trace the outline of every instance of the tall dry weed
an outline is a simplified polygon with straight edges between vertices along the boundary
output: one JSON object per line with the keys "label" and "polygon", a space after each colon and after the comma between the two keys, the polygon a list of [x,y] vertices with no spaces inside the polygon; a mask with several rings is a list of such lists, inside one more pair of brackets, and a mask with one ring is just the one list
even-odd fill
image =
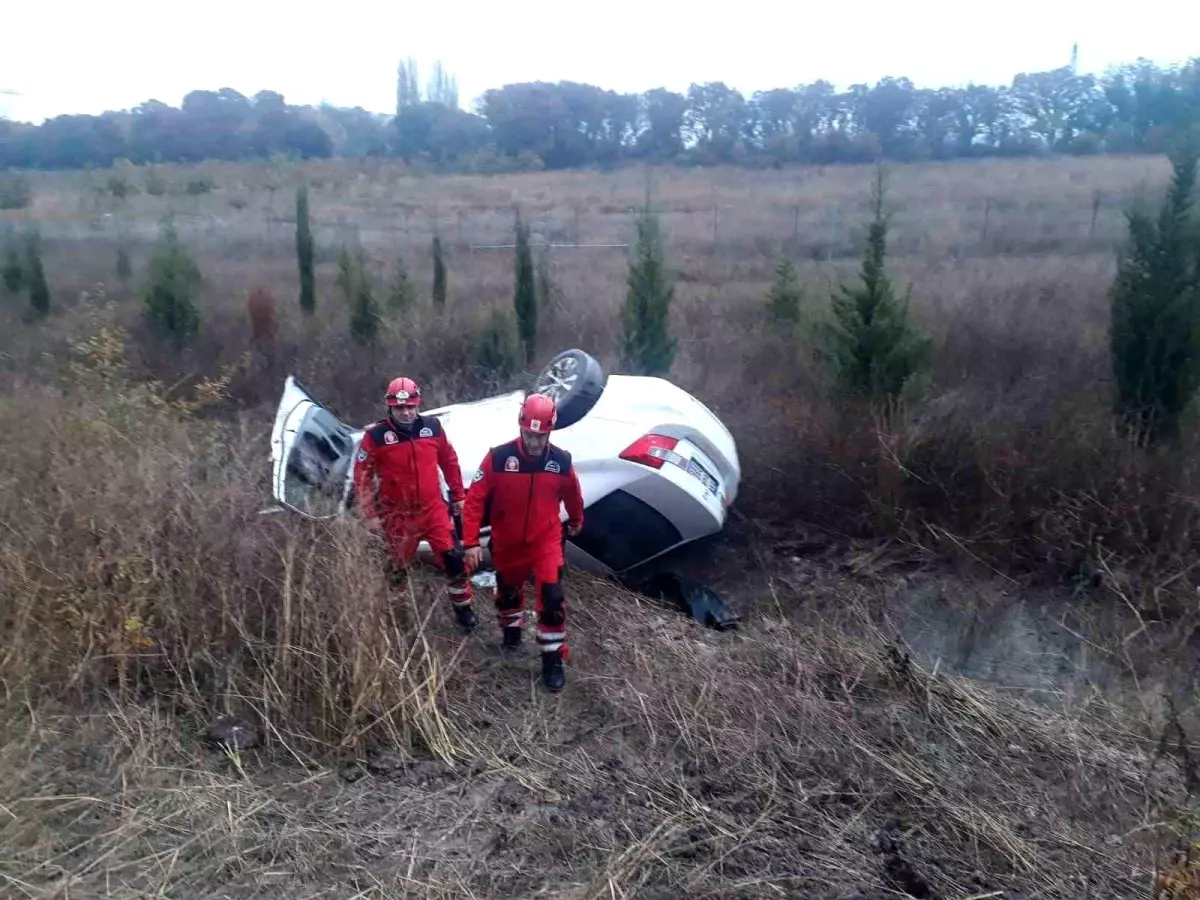
{"label": "tall dry weed", "polygon": [[0,453],[8,461],[0,501],[0,590],[8,600],[0,614],[0,678],[10,699],[89,701],[103,695],[125,700],[150,698],[191,715],[198,724],[221,712],[248,716],[264,733],[293,747],[355,747],[379,738],[450,754],[454,742],[440,715],[441,660],[428,641],[424,623],[430,606],[420,584],[406,597],[388,596],[382,581],[380,549],[350,523],[311,523],[259,515],[267,496],[261,480],[269,462],[260,442],[241,443],[230,426],[198,417],[207,404],[223,402],[227,381],[203,381],[192,397],[170,402],[156,387],[132,383],[126,373],[123,334],[111,327],[77,343],[68,385],[61,394],[44,386],[20,385],[0,401]]}

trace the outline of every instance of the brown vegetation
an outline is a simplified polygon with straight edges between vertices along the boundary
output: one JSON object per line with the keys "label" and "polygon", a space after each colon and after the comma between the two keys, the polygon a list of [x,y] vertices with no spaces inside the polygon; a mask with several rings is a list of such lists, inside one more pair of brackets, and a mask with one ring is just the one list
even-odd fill
{"label": "brown vegetation", "polygon": [[[83,175],[34,177],[55,313],[35,327],[5,308],[0,406],[0,687],[0,894],[7,896],[415,896],[718,897],[828,896],[1027,897],[1147,896],[1167,845],[1192,842],[1194,709],[1171,710],[1158,696],[1186,699],[1191,686],[1166,652],[1187,647],[1195,588],[1189,564],[1193,455],[1156,458],[1124,445],[1111,424],[1105,330],[1117,207],[1090,221],[1094,192],[1124,201],[1165,181],[1162,162],[1138,158],[916,167],[894,176],[896,275],[914,284],[913,311],[938,342],[929,395],[874,412],[832,403],[808,347],[765,331],[765,297],[781,251],[793,252],[804,295],[802,321],[823,313],[831,275],[852,275],[871,174],[860,169],[663,174],[655,188],[678,281],[672,324],[680,346],[673,378],[708,402],[736,431],[746,471],[732,603],[750,615],[739,635],[718,635],[613,587],[572,573],[569,598],[575,647],[565,695],[537,695],[526,661],[500,662],[489,629],[463,641],[451,628],[434,582],[392,598],[378,575],[379,547],[352,522],[321,526],[258,512],[267,503],[268,427],[284,374],[294,373],[351,422],[374,416],[385,379],[402,371],[421,380],[432,404],[494,391],[503,381],[474,367],[473,336],[512,300],[512,252],[468,249],[470,243],[507,243],[515,190],[536,234],[561,243],[578,215],[583,242],[625,242],[646,183],[636,174],[396,180],[388,168],[209,166],[217,190],[192,198],[179,234],[205,274],[201,336],[180,354],[157,345],[140,323],[136,287],[109,283],[118,225],[88,229],[68,218],[107,212],[74,186]],[[1133,702],[1095,690],[1045,706],[924,666],[899,645],[878,598],[915,589],[909,568],[879,574],[882,549],[848,543],[805,577],[767,551],[817,524],[830,533],[894,536],[928,568],[936,550],[985,561],[1015,595],[1051,562],[1084,575],[1085,606],[1112,605],[1126,618],[1111,641],[1075,624],[1101,656],[1133,674]],[[552,249],[559,302],[540,318],[539,355],[578,345],[615,364],[626,261],[621,249]],[[335,285],[338,213],[352,220],[380,285],[402,251],[421,300],[388,318],[374,347],[354,345]],[[244,297],[259,284],[279,298],[297,295],[290,224],[272,218],[301,174],[310,181],[318,266],[316,314],[278,304],[273,357],[254,356]],[[219,714],[245,716],[263,736],[261,750],[204,750],[201,730]],[[137,194],[114,208],[136,260],[153,241],[157,199]],[[444,314],[430,308],[433,219],[446,241],[450,294]],[[819,217],[837,203],[836,229]]]}
{"label": "brown vegetation", "polygon": [[[0,874],[9,896],[146,895],[316,896],[360,892],[376,896],[672,896],[676,897],[873,896],[881,889],[917,897],[1137,895],[1152,880],[1159,815],[1177,815],[1187,764],[1156,755],[1151,727],[1099,697],[1055,710],[923,668],[877,629],[872,598],[884,569],[876,553],[844,561],[866,578],[839,578],[830,558],[805,588],[781,578],[741,635],[720,635],[577,573],[570,582],[574,644],[571,691],[551,700],[535,692],[531,660],[501,661],[487,632],[463,641],[452,629],[435,579],[417,579],[406,597],[384,594],[377,547],[353,524],[325,526],[257,515],[258,440],[195,418],[224,394],[220,380],[175,405],[124,380],[118,335],[105,331],[76,349],[69,398],[34,386],[15,386],[0,415],[8,477],[23,490],[2,492],[3,593],[7,597],[0,674],[7,698],[0,755]],[[218,713],[243,718],[263,737],[260,749],[205,748],[201,731]],[[22,428],[41,420],[37,452],[23,452]]]}
{"label": "brown vegetation", "polygon": [[274,341],[277,324],[276,302],[272,294],[264,288],[256,287],[251,291],[247,301],[247,311],[250,321],[252,343],[265,347],[270,346]]}

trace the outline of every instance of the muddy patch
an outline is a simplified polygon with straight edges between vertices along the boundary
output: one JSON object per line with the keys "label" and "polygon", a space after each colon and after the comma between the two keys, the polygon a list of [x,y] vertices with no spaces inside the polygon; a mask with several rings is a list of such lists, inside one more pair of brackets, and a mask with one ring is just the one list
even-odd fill
{"label": "muddy patch", "polygon": [[912,649],[923,665],[1053,699],[1074,696],[1096,687],[1105,692],[1119,687],[1127,674],[1110,660],[1112,655],[1057,620],[1050,604],[990,585],[963,585],[950,580],[925,584],[909,585],[885,593],[881,601],[886,624]]}

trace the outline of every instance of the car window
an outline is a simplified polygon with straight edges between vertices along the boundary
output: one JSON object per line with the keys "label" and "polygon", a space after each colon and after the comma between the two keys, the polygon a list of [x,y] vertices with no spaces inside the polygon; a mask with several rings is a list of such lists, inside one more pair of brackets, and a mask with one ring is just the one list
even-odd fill
{"label": "car window", "polygon": [[348,428],[323,408],[313,407],[306,415],[291,442],[286,458],[282,500],[302,512],[319,517],[333,516],[339,513],[355,443]]}

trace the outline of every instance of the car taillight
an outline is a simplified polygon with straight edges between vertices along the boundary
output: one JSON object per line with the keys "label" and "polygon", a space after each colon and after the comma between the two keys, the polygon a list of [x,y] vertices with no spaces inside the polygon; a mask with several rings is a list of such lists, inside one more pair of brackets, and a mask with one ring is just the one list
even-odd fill
{"label": "car taillight", "polygon": [[660,435],[650,434],[641,438],[620,454],[620,458],[659,470],[666,461],[678,466],[686,466],[686,459],[673,451],[679,442],[677,438]]}

